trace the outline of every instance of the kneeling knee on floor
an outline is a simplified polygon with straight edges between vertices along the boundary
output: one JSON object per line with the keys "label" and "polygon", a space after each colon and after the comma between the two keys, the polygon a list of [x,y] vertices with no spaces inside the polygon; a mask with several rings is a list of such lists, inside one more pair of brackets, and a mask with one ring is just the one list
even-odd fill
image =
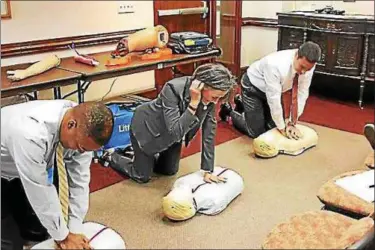
{"label": "kneeling knee on floor", "polygon": [[145,184],[149,182],[151,179],[150,177],[139,177],[141,178],[137,178],[136,181],[141,184]]}
{"label": "kneeling knee on floor", "polygon": [[155,170],[154,172],[158,174],[169,176],[175,175],[178,171],[178,170]]}

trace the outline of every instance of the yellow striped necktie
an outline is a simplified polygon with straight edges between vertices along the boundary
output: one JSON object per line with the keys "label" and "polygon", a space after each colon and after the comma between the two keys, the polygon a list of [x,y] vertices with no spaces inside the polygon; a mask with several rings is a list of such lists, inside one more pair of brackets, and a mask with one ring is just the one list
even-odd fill
{"label": "yellow striped necktie", "polygon": [[60,143],[59,143],[57,147],[56,156],[57,156],[56,163],[57,161],[58,175],[58,182],[59,196],[62,212],[64,218],[66,223],[68,222],[69,197],[69,189],[67,177],[67,173],[64,161],[64,159],[63,155],[64,149]]}

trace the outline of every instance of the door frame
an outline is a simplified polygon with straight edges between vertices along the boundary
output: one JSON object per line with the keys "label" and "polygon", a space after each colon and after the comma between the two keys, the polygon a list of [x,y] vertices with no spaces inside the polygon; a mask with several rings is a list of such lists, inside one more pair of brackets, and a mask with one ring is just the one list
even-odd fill
{"label": "door frame", "polygon": [[[228,0],[224,0],[222,1],[230,2],[234,4],[235,4],[234,9],[234,17],[233,15],[234,23],[234,53],[233,64],[228,66],[229,65],[225,65],[229,68],[230,68],[233,74],[240,78],[241,72],[241,52],[242,24],[242,1]],[[216,38],[216,25],[215,27],[215,40]],[[220,24],[224,23],[221,19]],[[216,22],[216,16],[215,18],[215,24]],[[214,1],[217,2],[216,0]],[[216,7],[216,2],[215,5]]]}

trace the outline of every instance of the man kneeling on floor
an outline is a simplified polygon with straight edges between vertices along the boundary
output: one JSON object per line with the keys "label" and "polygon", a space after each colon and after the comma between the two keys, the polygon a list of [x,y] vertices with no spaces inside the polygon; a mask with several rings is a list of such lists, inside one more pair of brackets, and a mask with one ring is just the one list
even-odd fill
{"label": "man kneeling on floor", "polygon": [[206,64],[198,67],[191,76],[176,78],[166,83],[157,98],[138,107],[135,111],[131,124],[130,133],[131,143],[134,150],[134,158],[119,164],[126,175],[137,182],[144,183],[150,180],[152,172],[167,175],[173,175],[178,172],[183,138],[186,146],[198,131],[202,126],[202,142],[201,167],[205,182],[220,182],[225,180],[221,177],[213,174],[214,164],[214,152],[215,148],[214,139],[216,131],[215,104],[221,99],[226,97],[234,87],[235,80],[230,71],[221,64]]}
{"label": "man kneeling on floor", "polygon": [[[26,241],[43,241],[50,236],[54,239],[60,249],[90,249],[89,243],[86,237],[82,235],[82,224],[88,209],[89,203],[90,166],[92,158],[92,151],[97,150],[108,141],[111,136],[113,128],[113,117],[111,112],[104,104],[91,102],[78,105],[70,101],[64,100],[48,100],[43,101],[34,101],[8,106],[1,109],[1,169],[1,250],[11,249],[16,250],[22,249]],[[54,185],[53,173],[56,169],[58,173],[58,193]]]}
{"label": "man kneeling on floor", "polygon": [[[222,104],[219,114],[222,120],[226,120],[230,116],[234,126],[239,130],[252,138],[256,138],[270,129],[277,127],[278,131],[288,138],[298,140],[302,135],[296,126],[297,121],[304,111],[305,104],[309,94],[309,89],[316,64],[321,55],[321,51],[320,46],[312,42],[307,42],[301,45],[299,49],[292,49],[279,51],[272,53],[250,65],[241,80],[241,89],[242,91],[241,98],[237,95],[235,99],[236,106],[234,111],[229,103]],[[282,105],[282,93],[292,89],[292,104],[289,112],[286,110],[289,105]],[[290,114],[290,122],[285,125],[285,117]]]}

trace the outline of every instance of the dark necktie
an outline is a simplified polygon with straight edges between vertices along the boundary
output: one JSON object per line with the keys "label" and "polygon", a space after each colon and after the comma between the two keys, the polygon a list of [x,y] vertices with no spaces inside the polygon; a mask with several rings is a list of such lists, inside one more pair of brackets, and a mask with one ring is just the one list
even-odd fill
{"label": "dark necktie", "polygon": [[[288,117],[290,121],[290,123],[295,124],[297,120],[298,112],[298,74],[295,74],[293,81],[292,90],[290,91],[284,92],[281,97],[282,97],[282,102],[284,119],[285,121]],[[290,93],[291,91],[291,96],[289,95]]]}
{"label": "dark necktie", "polygon": [[298,116],[298,76],[300,75],[296,74],[293,80],[292,93],[292,98],[291,113],[292,117],[291,121],[294,126],[297,122]]}

